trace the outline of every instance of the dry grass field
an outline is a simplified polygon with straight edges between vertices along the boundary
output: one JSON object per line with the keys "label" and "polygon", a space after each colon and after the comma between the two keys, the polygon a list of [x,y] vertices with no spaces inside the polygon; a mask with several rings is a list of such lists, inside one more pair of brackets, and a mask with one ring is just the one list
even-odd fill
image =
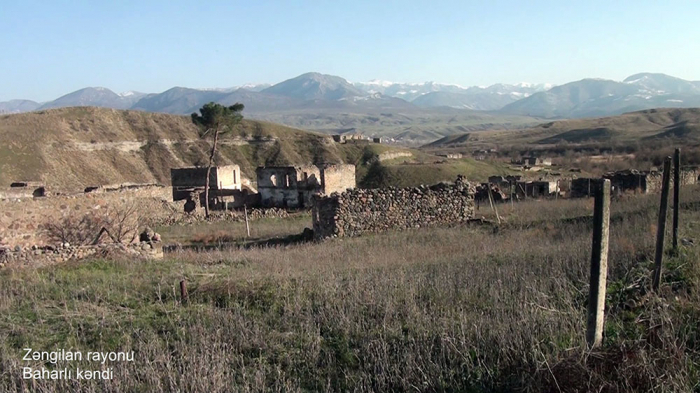
{"label": "dry grass field", "polygon": [[[694,244],[682,245],[677,256],[666,256],[661,294],[649,294],[658,196],[644,196],[613,202],[605,336],[603,348],[587,351],[584,337],[591,239],[590,221],[577,218],[592,213],[592,200],[524,202],[511,207],[499,205],[507,223],[497,228],[488,225],[414,230],[284,246],[215,252],[167,254],[163,261],[91,260],[38,269],[18,268],[0,270],[0,392],[90,392],[307,392],[311,391],[402,392],[700,392],[700,253]],[[134,362],[111,362],[115,377],[109,381],[30,381],[21,379],[21,367],[94,367],[93,363],[48,364],[22,360],[23,347],[37,350],[134,351]],[[697,189],[688,189],[681,214],[681,237],[700,241],[700,214],[690,202],[700,200]],[[273,220],[264,223],[268,235],[298,230],[306,219],[298,218],[297,225]],[[228,228],[205,228],[176,229],[164,236],[194,237]],[[187,305],[180,303],[178,282],[187,279],[190,297]],[[231,232],[240,237],[240,223],[232,223]]]}

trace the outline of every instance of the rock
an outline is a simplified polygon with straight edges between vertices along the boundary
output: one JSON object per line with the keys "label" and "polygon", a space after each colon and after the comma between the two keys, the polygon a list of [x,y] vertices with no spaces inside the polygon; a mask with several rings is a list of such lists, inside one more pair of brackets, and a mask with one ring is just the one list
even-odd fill
{"label": "rock", "polygon": [[149,227],[145,227],[144,229],[139,236],[139,240],[142,242],[148,242],[152,241],[155,234],[155,232]]}

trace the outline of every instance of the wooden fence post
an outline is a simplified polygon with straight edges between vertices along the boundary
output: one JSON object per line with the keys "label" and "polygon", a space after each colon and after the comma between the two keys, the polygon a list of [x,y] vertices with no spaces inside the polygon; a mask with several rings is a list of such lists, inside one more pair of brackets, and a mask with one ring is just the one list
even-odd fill
{"label": "wooden fence post", "polygon": [[244,204],[244,210],[245,220],[247,235],[248,239],[250,236],[250,230],[248,217],[247,210],[247,204]]}
{"label": "wooden fence post", "polygon": [[600,188],[595,189],[593,232],[590,277],[590,286],[588,300],[587,327],[586,338],[589,348],[601,346],[604,323],[604,316],[606,289],[608,257],[609,229],[611,187],[609,179],[604,179]]}
{"label": "wooden fence post", "polygon": [[588,178],[588,186],[587,197],[590,197],[591,195],[591,180],[592,179]]}
{"label": "wooden fence post", "polygon": [[657,291],[660,285],[661,271],[663,258],[665,230],[667,214],[668,202],[670,183],[670,176],[671,158],[670,156],[665,159],[662,182],[662,189],[657,228],[657,233],[655,259],[655,266],[653,274],[652,287],[652,291]]}
{"label": "wooden fence post", "polygon": [[514,195],[515,197],[514,188],[514,182],[512,181],[511,180],[509,190],[510,188],[510,194],[511,210],[514,211]]}
{"label": "wooden fence post", "polygon": [[501,224],[501,222],[499,214],[497,209],[495,205],[495,200],[493,197],[491,190],[490,183],[488,187],[488,192],[489,202],[493,211],[495,212],[497,219],[498,224]]}
{"label": "wooden fence post", "polygon": [[674,177],[673,214],[673,226],[672,230],[673,242],[673,249],[675,253],[678,248],[678,236],[679,216],[680,194],[681,179],[680,178],[680,148],[676,148],[674,156]]}
{"label": "wooden fence post", "polygon": [[185,281],[184,279],[180,281],[180,285],[181,303],[182,305],[186,305],[188,301],[188,295],[186,283],[186,279]]}

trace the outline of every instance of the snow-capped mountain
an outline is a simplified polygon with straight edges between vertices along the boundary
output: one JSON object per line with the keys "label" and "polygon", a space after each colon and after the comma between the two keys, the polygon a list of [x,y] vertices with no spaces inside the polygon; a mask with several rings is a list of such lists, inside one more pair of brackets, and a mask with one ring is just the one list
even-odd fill
{"label": "snow-capped mountain", "polygon": [[544,92],[535,93],[528,97],[505,106],[501,111],[505,113],[552,118],[579,117],[594,117],[612,115],[645,109],[669,107],[693,107],[700,106],[700,82],[692,82],[662,74],[640,73],[631,76],[620,82],[610,80],[589,78],[554,87]]}
{"label": "snow-capped mountain", "polygon": [[55,100],[41,104],[26,100],[14,100],[0,103],[0,113],[13,113],[69,106],[93,106],[184,114],[189,114],[211,101],[227,104],[242,102],[246,105],[246,113],[276,113],[282,111],[335,111],[339,113],[345,110],[376,112],[391,108],[406,111],[433,111],[459,109],[490,111],[499,110],[503,113],[541,117],[581,117],[611,115],[630,111],[662,107],[687,107],[700,106],[700,83],[657,73],[642,73],[633,75],[622,81],[599,79],[586,79],[561,85],[523,83],[465,87],[460,85],[432,82],[408,83],[379,80],[352,83],[341,77],[311,72],[272,85],[256,83],[226,88],[196,89],[177,87],[155,94],[146,94],[130,90],[119,94],[103,87],[89,87],[65,95]]}
{"label": "snow-capped mountain", "polygon": [[466,87],[455,84],[447,84],[434,82],[410,83],[399,83],[377,80],[366,82],[355,82],[355,86],[368,93],[381,93],[389,96],[403,99],[423,107],[438,107],[442,106],[478,110],[497,110],[508,104],[528,96],[536,92],[543,91],[552,87],[548,84],[540,84],[520,83],[515,85],[497,84],[486,87],[478,86]]}

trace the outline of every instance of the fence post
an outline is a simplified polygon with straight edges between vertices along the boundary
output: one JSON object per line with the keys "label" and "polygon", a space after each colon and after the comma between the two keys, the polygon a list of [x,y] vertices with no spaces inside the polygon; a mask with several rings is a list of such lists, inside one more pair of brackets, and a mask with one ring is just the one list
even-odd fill
{"label": "fence post", "polygon": [[595,189],[593,231],[590,277],[590,286],[588,300],[587,331],[586,338],[589,348],[594,348],[601,345],[604,322],[604,314],[606,291],[608,256],[611,185],[609,179],[604,179],[600,188]]}
{"label": "fence post", "polygon": [[592,179],[588,178],[588,186],[587,197],[590,197],[591,195],[591,180]]}
{"label": "fence post", "polygon": [[670,156],[665,159],[662,182],[662,189],[657,228],[657,233],[655,259],[655,266],[653,274],[652,287],[652,291],[657,291],[660,285],[661,271],[663,258],[665,230],[667,214],[668,202],[670,183],[670,176],[671,158]]}
{"label": "fence post", "polygon": [[188,294],[186,284],[186,279],[185,281],[184,279],[180,281],[180,285],[181,303],[182,305],[186,305],[188,301]]}
{"label": "fence post", "polygon": [[488,192],[489,202],[493,211],[495,212],[497,219],[498,224],[502,223],[501,222],[499,214],[497,209],[495,205],[495,200],[492,195],[490,184],[489,184],[488,188]]}
{"label": "fence post", "polygon": [[679,216],[680,194],[680,188],[681,184],[680,175],[680,148],[676,148],[674,156],[674,177],[673,214],[673,226],[672,230],[673,242],[673,249],[675,253],[678,248],[678,236]]}
{"label": "fence post", "polygon": [[244,210],[245,220],[247,235],[248,239],[250,236],[250,232],[248,216],[247,211],[247,204],[244,203]]}
{"label": "fence post", "polygon": [[514,182],[512,181],[511,180],[509,190],[510,188],[510,197],[511,207],[511,211],[514,211],[514,194],[515,196],[514,189]]}

